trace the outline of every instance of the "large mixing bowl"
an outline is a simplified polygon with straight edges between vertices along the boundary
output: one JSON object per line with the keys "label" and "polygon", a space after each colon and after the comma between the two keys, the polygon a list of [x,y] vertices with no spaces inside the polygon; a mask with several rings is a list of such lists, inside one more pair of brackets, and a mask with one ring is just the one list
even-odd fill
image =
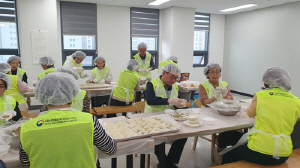
{"label": "large mixing bowl", "polygon": [[226,101],[222,100],[224,101],[214,102],[208,105],[219,112],[219,114],[227,116],[233,116],[237,114],[240,110],[241,109],[241,105],[239,103],[231,101],[225,100]]}
{"label": "large mixing bowl", "polygon": [[227,116],[232,116],[236,115],[239,111],[238,109],[228,110],[217,109],[217,110],[219,113],[219,114]]}

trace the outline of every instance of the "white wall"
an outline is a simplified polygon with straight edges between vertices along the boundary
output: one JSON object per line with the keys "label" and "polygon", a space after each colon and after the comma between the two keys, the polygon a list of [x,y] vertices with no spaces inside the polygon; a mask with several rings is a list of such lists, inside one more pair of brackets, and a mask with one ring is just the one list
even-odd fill
{"label": "white wall", "polygon": [[290,72],[292,80],[292,93],[299,97],[300,93],[299,63],[300,61],[300,18],[300,2],[297,2],[288,4],[237,14],[226,16],[225,40],[224,63],[223,79],[229,83],[230,89],[245,93],[252,94],[260,90],[263,85],[261,80],[263,74],[269,66],[281,66]]}
{"label": "white wall", "polygon": [[[195,9],[189,8],[172,7],[165,9],[161,10],[160,15],[160,43],[161,47],[160,56],[160,61],[165,60],[170,56],[178,56],[178,63],[183,73],[184,72],[190,72],[190,80],[196,81],[203,82],[207,80],[203,73],[203,68],[201,67],[193,68],[193,49],[194,27],[194,19]],[[222,66],[223,62],[224,38],[225,16],[219,15],[211,15],[211,22],[209,42],[209,62],[219,62]]]}

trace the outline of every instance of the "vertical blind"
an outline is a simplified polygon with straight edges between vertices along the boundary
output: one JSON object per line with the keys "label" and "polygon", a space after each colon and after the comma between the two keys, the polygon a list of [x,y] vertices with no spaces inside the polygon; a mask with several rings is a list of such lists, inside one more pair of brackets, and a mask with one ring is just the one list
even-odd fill
{"label": "vertical blind", "polygon": [[131,8],[131,37],[151,37],[158,38],[159,34],[159,10],[157,9],[137,8]]}
{"label": "vertical blind", "polygon": [[13,0],[4,0],[0,1],[0,22],[16,22],[16,18],[15,5],[15,1]]}
{"label": "vertical blind", "polygon": [[196,12],[195,15],[194,31],[195,30],[200,30],[209,31],[210,25],[210,16],[211,15],[207,14]]}
{"label": "vertical blind", "polygon": [[96,36],[97,34],[97,4],[70,2],[66,2],[62,1],[61,4],[61,17],[62,31],[63,35],[83,35]]}

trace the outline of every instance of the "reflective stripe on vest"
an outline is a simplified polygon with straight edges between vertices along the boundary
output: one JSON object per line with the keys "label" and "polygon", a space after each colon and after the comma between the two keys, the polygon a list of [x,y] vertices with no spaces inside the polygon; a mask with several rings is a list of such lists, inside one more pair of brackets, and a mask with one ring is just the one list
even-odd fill
{"label": "reflective stripe on vest", "polygon": [[122,70],[120,73],[118,81],[118,85],[114,90],[112,95],[120,99],[125,100],[129,102],[133,101],[134,97],[134,93],[135,93],[134,89],[135,89],[137,84],[139,80],[139,76],[136,72],[128,70]]}
{"label": "reflective stripe on vest", "polygon": [[103,67],[102,72],[103,73],[100,73],[100,69],[97,67],[92,70],[92,71],[95,78],[96,79],[98,80],[97,83],[101,83],[99,82],[103,79],[106,79],[109,68],[110,67]]}
{"label": "reflective stripe on vest", "polygon": [[[151,82],[153,85],[153,86],[155,93],[156,97],[168,98],[167,97],[166,91],[162,82],[160,78],[156,78],[151,81]],[[171,108],[174,106],[170,105],[148,105],[147,101],[145,101],[145,107],[144,112],[146,113],[159,112],[169,108]],[[177,84],[173,84],[171,93],[170,98],[174,98],[178,97],[178,86]],[[145,89],[146,91],[146,88]]]}
{"label": "reflective stripe on vest", "polygon": [[299,115],[300,109],[300,100],[289,92],[283,90],[278,88],[274,88],[255,93],[257,97],[256,118],[255,124],[254,126],[258,133],[254,133],[249,136],[248,141],[248,145],[249,149],[265,154],[270,155],[285,157],[290,155],[292,150],[292,143],[289,135],[293,132],[293,129]]}
{"label": "reflective stripe on vest", "polygon": [[54,69],[56,68],[52,67],[47,69],[46,70],[38,75],[39,80],[40,79],[45,76],[45,75],[49,73],[52,73],[56,70]]}
{"label": "reflective stripe on vest", "polygon": [[75,111],[79,111],[82,112],[83,106],[83,101],[86,95],[86,91],[84,90],[79,89],[77,94],[75,98],[72,100],[72,104],[71,108],[75,110]]}
{"label": "reflective stripe on vest", "polygon": [[14,111],[14,110],[16,106],[16,101],[13,97],[3,94],[0,98],[0,114],[1,116],[4,112],[9,111]]}
{"label": "reflective stripe on vest", "polygon": [[[136,59],[139,63],[138,69],[143,69],[148,70],[150,67],[150,63],[152,55],[150,53],[146,52],[144,63],[143,60],[142,61],[141,57],[138,52],[134,57],[134,59]],[[150,78],[151,78],[151,72],[138,72],[138,75],[143,77]]]}
{"label": "reflective stripe on vest", "polygon": [[19,104],[20,105],[24,103],[26,103],[25,98],[23,95],[24,94],[21,94],[18,88],[17,78],[18,80],[17,76],[13,75],[8,75],[11,79],[11,84],[10,89],[5,91],[4,93],[5,95],[9,95],[13,97]]}
{"label": "reflective stripe on vest", "polygon": [[[24,150],[28,155],[30,162],[30,168],[44,168],[49,167],[76,168],[74,167],[90,168],[95,167],[94,156],[94,146],[93,141],[94,127],[92,115],[88,113],[68,111],[49,111],[48,113],[37,117],[22,124],[20,139]],[[52,161],[49,161],[50,157]]]}

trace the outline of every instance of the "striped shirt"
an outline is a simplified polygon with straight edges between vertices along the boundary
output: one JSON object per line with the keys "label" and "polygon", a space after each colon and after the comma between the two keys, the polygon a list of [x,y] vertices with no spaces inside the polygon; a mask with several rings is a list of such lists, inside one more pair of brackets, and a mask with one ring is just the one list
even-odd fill
{"label": "striped shirt", "polygon": [[[109,155],[111,155],[115,154],[117,150],[117,146],[116,144],[111,137],[107,135],[107,134],[95,116],[93,116],[94,126],[94,145],[100,150],[105,153]],[[30,167],[29,157],[28,157],[27,153],[23,150],[22,145],[23,144],[20,144],[20,148],[19,155],[20,160],[23,165],[23,167]]]}

